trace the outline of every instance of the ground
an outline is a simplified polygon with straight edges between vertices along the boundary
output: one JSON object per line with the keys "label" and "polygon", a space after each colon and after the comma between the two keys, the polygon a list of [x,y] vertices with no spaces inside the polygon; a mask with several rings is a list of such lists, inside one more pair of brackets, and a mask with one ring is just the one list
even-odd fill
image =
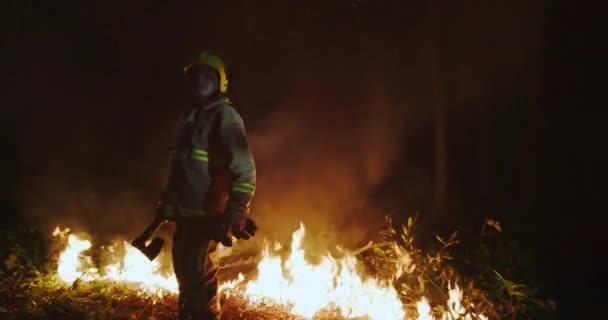
{"label": "ground", "polygon": [[[165,294],[160,297],[153,295],[143,295],[138,291],[121,284],[106,282],[83,283],[78,281],[70,286],[63,284],[53,275],[33,274],[28,277],[6,274],[2,276],[0,306],[0,318],[8,320],[35,319],[85,319],[130,320],[135,319],[158,320],[177,319],[177,300],[174,294]],[[254,307],[248,306],[243,296],[223,293],[222,297],[223,311],[222,315],[225,320],[236,319],[250,320],[257,319],[304,319],[292,315],[287,308],[270,304],[265,304]],[[315,319],[341,319],[335,312],[328,311],[315,317]]]}

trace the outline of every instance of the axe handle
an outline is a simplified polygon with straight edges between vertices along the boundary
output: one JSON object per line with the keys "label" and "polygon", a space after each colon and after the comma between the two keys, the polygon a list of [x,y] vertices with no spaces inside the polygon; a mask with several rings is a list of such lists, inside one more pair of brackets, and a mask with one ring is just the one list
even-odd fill
{"label": "axe handle", "polygon": [[137,239],[138,240],[142,242],[144,242],[148,240],[165,221],[165,219],[161,217],[156,217],[146,228],[142,233]]}

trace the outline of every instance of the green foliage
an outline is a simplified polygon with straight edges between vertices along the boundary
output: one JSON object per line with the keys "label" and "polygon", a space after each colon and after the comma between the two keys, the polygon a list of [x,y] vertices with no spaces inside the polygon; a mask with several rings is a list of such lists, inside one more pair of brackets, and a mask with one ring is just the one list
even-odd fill
{"label": "green foliage", "polygon": [[[455,258],[450,251],[459,244],[458,231],[454,231],[448,237],[436,236],[437,245],[426,253],[417,249],[415,243],[415,234],[416,216],[408,218],[407,223],[401,226],[398,233],[394,227],[390,216],[385,217],[386,226],[379,234],[382,240],[373,246],[373,250],[365,250],[361,255],[370,271],[387,278],[397,275],[396,284],[402,299],[414,310],[415,304],[423,296],[435,307],[434,312],[438,316],[446,310],[445,303],[448,298],[447,287],[457,282],[464,292],[463,305],[476,305],[473,311],[476,315],[482,313],[491,319],[523,319],[536,318],[554,311],[556,307],[554,301],[538,298],[538,289],[508,279],[492,267],[501,266],[501,270],[514,270],[517,266],[513,263],[518,262],[516,242],[508,246],[502,241],[497,241],[496,236],[502,234],[503,228],[499,221],[488,219],[483,223],[476,247],[465,251],[465,256]],[[458,272],[456,267],[460,261],[466,261],[468,265],[474,265],[473,272],[462,274]],[[404,257],[407,257],[408,264],[403,265]]]}
{"label": "green foliage", "polygon": [[526,279],[525,267],[533,265],[532,254],[520,245],[519,241],[504,233],[500,223],[491,219],[486,219],[483,223],[475,246],[467,251],[463,258],[464,263],[459,265],[464,269],[469,270],[477,285],[486,292],[489,300],[496,305],[501,315],[506,318],[529,319],[534,319],[552,314],[556,309],[556,303],[549,299],[544,299],[539,296],[539,289],[534,287],[514,280],[515,279]]}
{"label": "green foliage", "polygon": [[[0,259],[3,261],[0,264],[0,270],[7,272],[30,272],[38,270],[45,264],[47,256],[48,248],[47,240],[44,237],[42,232],[37,228],[29,226],[25,224],[19,224],[15,226],[4,226],[0,231]],[[14,228],[8,229],[10,227]]]}

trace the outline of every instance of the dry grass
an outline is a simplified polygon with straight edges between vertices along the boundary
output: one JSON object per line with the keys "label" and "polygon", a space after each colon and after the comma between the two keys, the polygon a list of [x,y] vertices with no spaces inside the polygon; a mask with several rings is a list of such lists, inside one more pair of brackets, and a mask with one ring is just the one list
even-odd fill
{"label": "dry grass", "polygon": [[[30,319],[34,320],[43,319],[106,320],[168,320],[177,318],[177,296],[170,294],[166,294],[161,297],[155,296],[143,295],[135,289],[124,284],[118,284],[105,281],[96,281],[88,283],[75,282],[72,286],[62,285],[54,275],[32,275],[32,277],[4,277],[1,283],[3,296],[0,300],[0,319],[13,320]],[[277,319],[305,319],[291,314],[288,307],[270,303],[262,303],[254,306],[248,303],[246,298],[238,294],[238,290],[222,292],[221,296],[222,308],[222,319],[230,320]],[[337,319],[343,319],[336,311],[326,310],[316,315],[314,319],[318,320]]]}

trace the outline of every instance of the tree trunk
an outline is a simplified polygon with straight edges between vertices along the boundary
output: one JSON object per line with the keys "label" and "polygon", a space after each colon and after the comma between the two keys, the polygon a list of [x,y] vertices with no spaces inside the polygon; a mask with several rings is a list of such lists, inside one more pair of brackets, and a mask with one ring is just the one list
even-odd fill
{"label": "tree trunk", "polygon": [[490,172],[490,143],[489,139],[491,117],[488,115],[489,111],[481,110],[480,113],[480,141],[478,149],[479,155],[478,159],[479,161],[479,194],[481,202],[481,211],[488,211],[490,203],[490,192],[489,188]]}
{"label": "tree trunk", "polygon": [[434,115],[435,141],[435,160],[434,199],[433,203],[435,211],[440,211],[445,208],[447,199],[447,187],[448,183],[447,170],[448,157],[446,112],[443,88],[443,81],[441,63],[441,34],[439,2],[431,1],[430,15],[429,42],[430,46],[431,88],[431,101]]}
{"label": "tree trunk", "polygon": [[448,181],[447,176],[447,159],[448,155],[447,148],[446,117],[440,94],[436,88],[434,95],[433,102],[435,125],[435,177],[434,200],[434,207],[438,210],[444,209],[446,205],[447,191],[447,185]]}

